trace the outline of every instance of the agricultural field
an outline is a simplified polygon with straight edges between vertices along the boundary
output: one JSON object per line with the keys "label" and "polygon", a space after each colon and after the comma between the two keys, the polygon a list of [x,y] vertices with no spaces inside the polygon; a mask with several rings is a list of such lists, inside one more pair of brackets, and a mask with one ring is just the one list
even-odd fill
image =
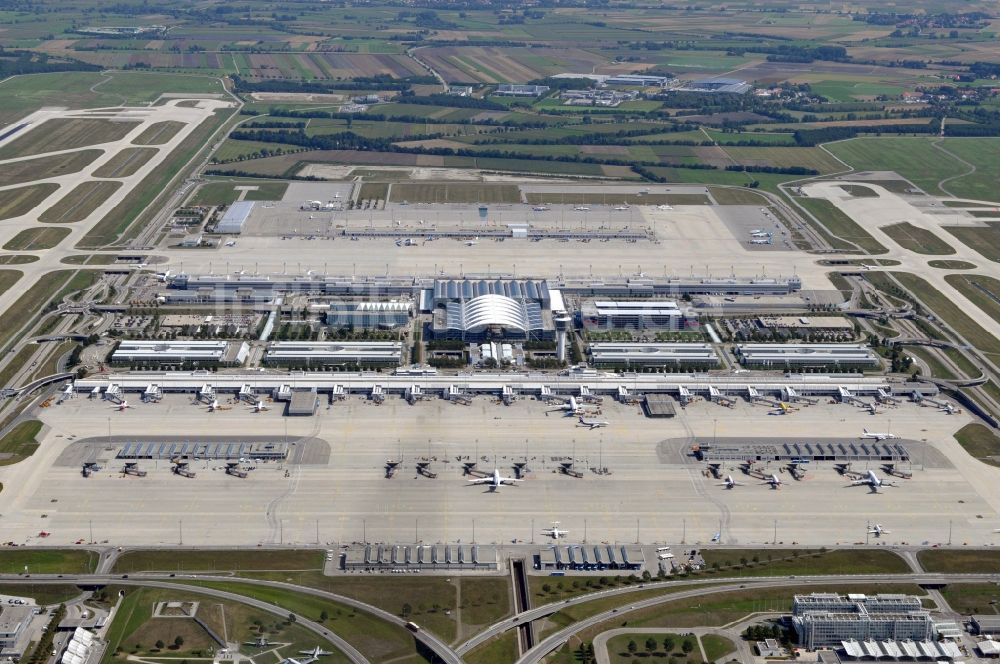
{"label": "agricultural field", "polygon": [[25,215],[59,188],[58,184],[44,183],[0,191],[0,219],[8,219]]}
{"label": "agricultural field", "polygon": [[819,148],[781,147],[755,147],[725,146],[724,150],[734,162],[749,166],[769,166],[786,167],[799,166],[815,170],[822,174],[845,170],[845,167],[828,153]]}
{"label": "agricultural field", "polygon": [[462,46],[448,46],[420,49],[419,57],[440,73],[448,83],[522,83],[554,74],[577,71],[588,73],[608,62],[605,58],[591,52],[576,48],[513,48]]}
{"label": "agricultural field", "polygon": [[120,182],[108,181],[86,181],[77,186],[60,200],[39,215],[39,221],[50,223],[73,223],[83,220],[122,186]]}
{"label": "agricultural field", "polygon": [[0,148],[0,160],[64,150],[70,150],[120,140],[136,127],[138,123],[134,122],[88,118],[56,118],[45,121],[40,125],[29,129],[26,133]]}
{"label": "agricultural field", "polygon": [[2,247],[7,250],[18,251],[29,251],[52,248],[57,245],[70,233],[70,229],[58,227],[33,227],[22,230]]}

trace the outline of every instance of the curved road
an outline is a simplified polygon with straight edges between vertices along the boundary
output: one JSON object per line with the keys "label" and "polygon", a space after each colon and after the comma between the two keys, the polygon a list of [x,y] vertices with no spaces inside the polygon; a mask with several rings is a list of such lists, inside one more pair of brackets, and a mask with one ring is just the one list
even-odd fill
{"label": "curved road", "polygon": [[566,641],[575,633],[618,615],[668,602],[710,594],[739,590],[746,587],[765,588],[817,585],[836,583],[910,582],[915,583],[979,582],[996,580],[997,574],[955,574],[909,573],[901,574],[835,575],[738,578],[723,578],[699,577],[694,579],[648,583],[591,593],[527,610],[489,627],[456,648],[456,652],[463,655],[479,645],[525,622],[543,618],[564,608],[607,596],[624,595],[642,590],[700,585],[713,582],[719,584],[654,597],[638,601],[626,608],[613,609],[571,625],[541,641],[521,658],[518,663],[538,662],[548,653]]}
{"label": "curved road", "polygon": [[[135,585],[147,585],[168,588],[182,586],[193,592],[220,593],[227,598],[250,603],[246,596],[215,590],[198,585],[184,585],[184,580],[214,581],[273,587],[316,596],[335,601],[375,616],[385,621],[405,629],[406,621],[395,615],[379,608],[349,597],[317,589],[290,583],[228,576],[189,574],[176,574],[172,577],[166,574],[133,574],[127,579],[112,574],[95,574],[91,575],[45,575],[26,577],[15,575],[0,575],[3,582],[80,584],[109,583]],[[430,632],[420,631],[412,635],[447,664],[462,664],[462,660],[458,653]],[[310,623],[316,627],[313,631],[333,640],[334,635],[317,623]],[[288,611],[261,601],[259,608],[269,607],[271,613],[276,607],[280,615],[288,615]],[[303,618],[303,624],[311,622]],[[363,658],[358,662],[367,662]]]}

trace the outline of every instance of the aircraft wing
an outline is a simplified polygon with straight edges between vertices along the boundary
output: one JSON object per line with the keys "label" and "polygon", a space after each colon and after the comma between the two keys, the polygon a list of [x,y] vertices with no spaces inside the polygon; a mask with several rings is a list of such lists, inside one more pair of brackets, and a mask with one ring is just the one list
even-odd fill
{"label": "aircraft wing", "polygon": [[472,485],[491,483],[492,481],[492,477],[486,477],[480,478],[475,479],[467,480],[469,484],[474,484]]}

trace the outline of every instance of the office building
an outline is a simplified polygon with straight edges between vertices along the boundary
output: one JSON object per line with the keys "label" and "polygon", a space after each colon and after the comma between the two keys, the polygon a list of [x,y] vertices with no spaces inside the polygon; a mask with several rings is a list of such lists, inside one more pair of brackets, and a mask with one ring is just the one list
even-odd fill
{"label": "office building", "polygon": [[928,612],[924,610],[918,597],[903,595],[877,595],[851,594],[844,596],[833,593],[816,593],[809,595],[796,595],[793,600],[792,623],[802,647],[811,649],[840,646],[843,642],[856,641],[929,641],[933,636],[933,624]]}
{"label": "office building", "polygon": [[593,330],[624,329],[678,330],[685,326],[685,317],[675,301],[663,300],[621,301],[598,300],[591,303],[584,304],[581,308],[581,322],[586,329]]}

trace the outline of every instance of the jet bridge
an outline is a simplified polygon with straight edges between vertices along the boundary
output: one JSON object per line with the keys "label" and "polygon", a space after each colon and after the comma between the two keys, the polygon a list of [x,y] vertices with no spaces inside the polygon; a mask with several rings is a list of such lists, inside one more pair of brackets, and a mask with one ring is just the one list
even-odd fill
{"label": "jet bridge", "polygon": [[709,388],[709,397],[710,401],[730,408],[735,405],[733,400],[726,396],[724,396],[718,388],[710,385]]}

